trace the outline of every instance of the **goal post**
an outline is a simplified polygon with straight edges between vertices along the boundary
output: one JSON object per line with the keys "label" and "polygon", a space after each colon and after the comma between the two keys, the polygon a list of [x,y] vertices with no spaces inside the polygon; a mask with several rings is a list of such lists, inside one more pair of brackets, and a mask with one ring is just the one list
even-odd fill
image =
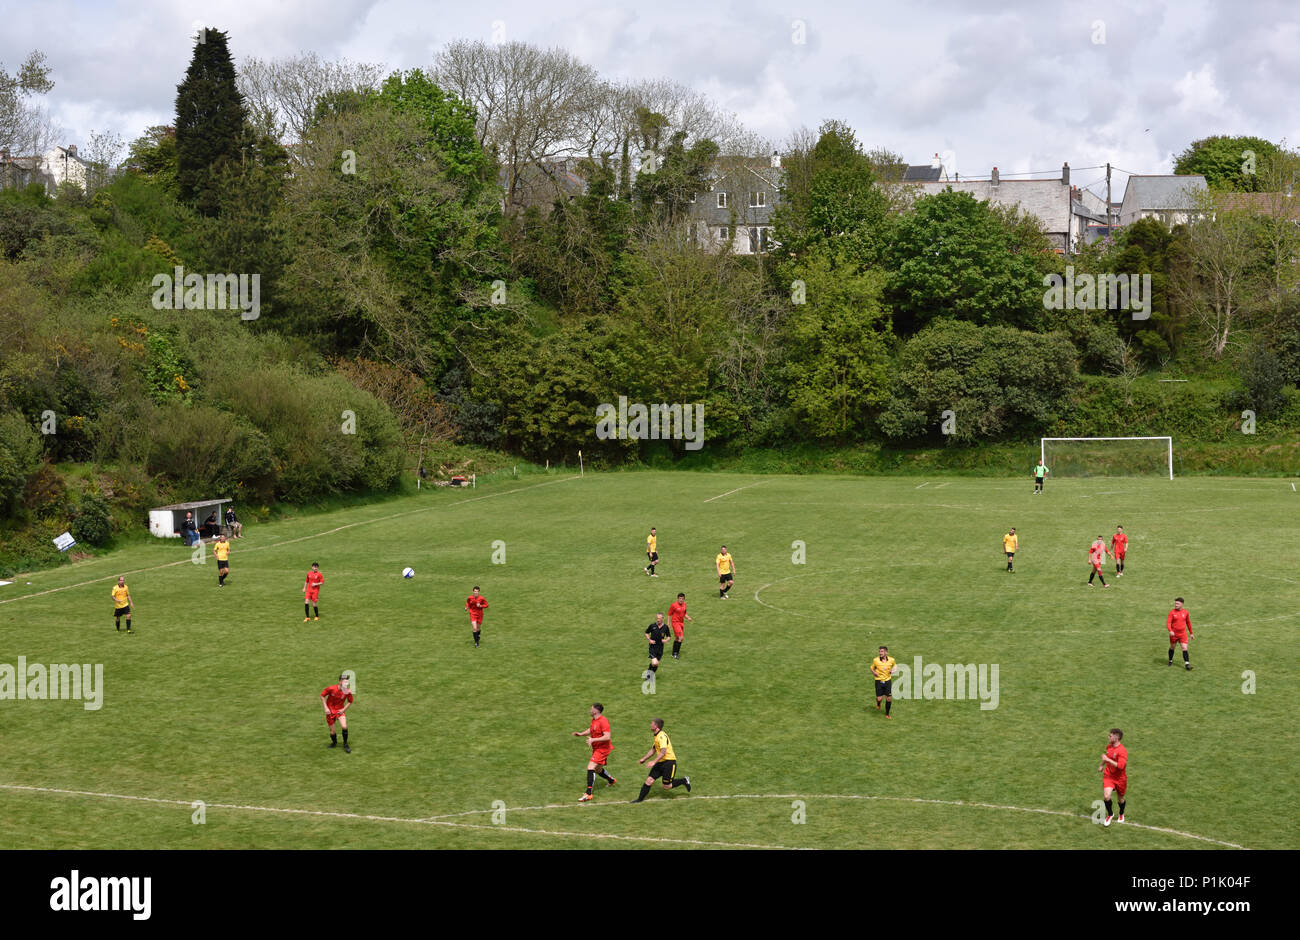
{"label": "goal post", "polygon": [[1166,475],[1173,480],[1172,436],[1134,436],[1129,437],[1042,438],[1040,444],[1040,459],[1054,477],[1125,476]]}

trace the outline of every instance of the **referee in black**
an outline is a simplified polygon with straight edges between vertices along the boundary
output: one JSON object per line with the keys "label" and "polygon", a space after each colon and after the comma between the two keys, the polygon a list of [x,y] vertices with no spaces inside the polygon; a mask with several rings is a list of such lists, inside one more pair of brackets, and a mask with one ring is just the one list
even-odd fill
{"label": "referee in black", "polygon": [[664,615],[661,611],[656,616],[656,621],[647,628],[644,635],[649,645],[648,650],[650,662],[648,670],[643,675],[643,679],[650,679],[657,671],[664,653],[664,643],[667,636],[670,632],[670,626],[665,622]]}

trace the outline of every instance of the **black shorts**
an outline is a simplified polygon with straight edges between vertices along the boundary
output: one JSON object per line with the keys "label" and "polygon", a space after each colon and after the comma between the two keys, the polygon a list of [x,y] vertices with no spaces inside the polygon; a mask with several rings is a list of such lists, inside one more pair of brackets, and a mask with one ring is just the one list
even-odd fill
{"label": "black shorts", "polygon": [[676,760],[663,760],[658,762],[650,769],[649,776],[653,779],[662,779],[666,782],[670,782],[673,780],[676,766]]}
{"label": "black shorts", "polygon": [[119,618],[123,616],[129,616],[131,613],[131,608],[129,605],[122,608],[115,608],[114,613],[114,618]]}
{"label": "black shorts", "polygon": [[721,574],[719,580],[721,584],[727,584],[733,582],[733,577],[732,573]]}
{"label": "black shorts", "polygon": [[875,680],[875,693],[877,697],[892,696],[892,679],[883,681]]}
{"label": "black shorts", "polygon": [[656,563],[659,559],[659,554],[656,552],[647,552],[647,556],[650,563]]}
{"label": "black shorts", "polygon": [[224,561],[218,560],[217,565],[219,570],[229,570],[229,565],[228,561]]}
{"label": "black shorts", "polygon": [[1015,552],[1007,552],[1005,553],[1008,559],[1013,559]]}
{"label": "black shorts", "polygon": [[1035,477],[1035,485],[1041,486],[1044,482],[1044,477]]}
{"label": "black shorts", "polygon": [[650,644],[648,648],[649,657],[652,659],[662,660],[664,653],[664,648],[663,644]]}

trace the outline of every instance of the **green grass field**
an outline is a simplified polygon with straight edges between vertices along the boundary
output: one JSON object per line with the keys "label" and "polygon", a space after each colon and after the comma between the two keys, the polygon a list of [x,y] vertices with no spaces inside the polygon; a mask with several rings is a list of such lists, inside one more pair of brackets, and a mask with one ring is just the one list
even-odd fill
{"label": "green grass field", "polygon": [[[718,846],[957,848],[1299,848],[1296,630],[1300,622],[1300,497],[1289,481],[1234,479],[1053,480],[1039,497],[1028,479],[792,477],[640,472],[508,482],[463,492],[445,490],[247,529],[233,548],[229,584],[219,591],[213,556],[200,568],[176,542],[140,545],[0,587],[0,663],[103,663],[102,709],[71,701],[0,700],[0,848],[564,848]],[[901,663],[998,664],[998,707],[982,710],[977,699],[896,700],[893,721],[875,711],[868,662],[884,642]],[[1104,829],[1089,818],[1100,795],[1099,759],[1110,726],[1123,727],[1130,755],[1128,825]],[[692,616],[681,661],[666,661],[653,696],[643,693],[644,627],[683,590]],[[662,716],[694,793],[671,792],[634,806],[652,717]],[[579,806],[589,748],[569,732],[586,727],[590,702],[603,701],[614,731],[616,787]],[[357,674],[350,755],[329,748],[318,692],[347,667]],[[1119,524],[1131,535],[1127,574],[1108,589],[1086,587],[1088,542]],[[1186,597],[1195,632],[1191,672],[1166,666],[1165,616],[1174,595]],[[113,632],[109,588],[124,571],[137,605],[135,637]],[[325,572],[321,622],[302,623],[301,584],[311,561]],[[473,648],[463,600],[476,583],[489,599],[481,650]],[[718,600],[712,558],[725,541],[738,562],[732,599]],[[651,524],[659,528],[660,578],[644,575],[644,539]],[[1013,524],[1022,538],[1014,576],[1005,573],[1000,537]],[[505,565],[492,564],[495,541],[505,542]],[[793,563],[795,540],[806,543],[806,564]],[[192,802],[205,802],[205,823],[194,824]]]}

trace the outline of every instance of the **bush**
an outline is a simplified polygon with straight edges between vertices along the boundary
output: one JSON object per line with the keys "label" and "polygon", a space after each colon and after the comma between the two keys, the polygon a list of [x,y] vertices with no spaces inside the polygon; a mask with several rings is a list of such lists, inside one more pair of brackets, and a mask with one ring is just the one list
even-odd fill
{"label": "bush", "polygon": [[1242,367],[1242,377],[1249,405],[1261,416],[1271,415],[1280,410],[1286,403],[1284,392],[1286,379],[1279,356],[1268,347],[1260,344],[1253,344],[1247,352]]}
{"label": "bush", "polygon": [[34,474],[41,463],[42,448],[39,435],[17,411],[0,412],[0,518],[10,515],[16,507],[20,498],[25,492],[29,477]]}
{"label": "bush", "polygon": [[112,519],[109,503],[104,498],[94,495],[84,495],[79,502],[77,513],[73,519],[69,531],[80,542],[100,546],[108,541],[112,533]]}
{"label": "bush", "polygon": [[969,443],[1009,437],[1046,427],[1052,418],[1066,408],[1076,383],[1076,350],[1062,333],[1042,335],[999,326],[983,327],[944,319],[918,333],[903,348],[890,403],[878,420],[880,428],[887,438],[906,440],[939,439],[945,411],[952,413],[954,427],[946,442]]}

